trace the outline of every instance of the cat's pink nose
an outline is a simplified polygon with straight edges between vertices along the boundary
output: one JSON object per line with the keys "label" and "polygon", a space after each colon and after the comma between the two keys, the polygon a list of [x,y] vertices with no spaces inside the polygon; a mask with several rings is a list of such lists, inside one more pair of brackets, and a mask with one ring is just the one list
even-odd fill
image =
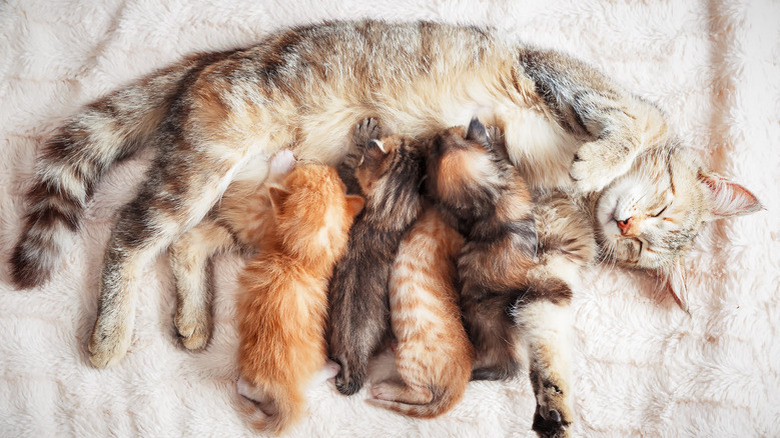
{"label": "cat's pink nose", "polygon": [[631,227],[632,217],[630,217],[624,220],[617,220],[617,224],[620,230],[622,235],[626,235],[629,231]]}

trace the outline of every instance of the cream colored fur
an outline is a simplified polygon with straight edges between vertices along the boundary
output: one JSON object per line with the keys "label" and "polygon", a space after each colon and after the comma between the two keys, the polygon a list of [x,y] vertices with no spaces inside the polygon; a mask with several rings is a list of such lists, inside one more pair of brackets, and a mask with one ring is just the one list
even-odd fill
{"label": "cream colored fur", "polygon": [[[573,301],[573,380],[575,436],[775,436],[780,428],[780,346],[776,326],[780,316],[777,213],[780,209],[777,102],[780,98],[777,25],[778,5],[769,1],[733,2],[604,3],[596,0],[550,2],[532,0],[519,7],[514,2],[360,2],[352,0],[294,5],[244,0],[218,5],[204,1],[143,2],[135,0],[65,4],[33,0],[0,5],[0,121],[0,247],[7,256],[15,243],[36,153],[62,120],[90,101],[188,53],[247,45],[278,27],[335,18],[429,19],[494,25],[509,36],[572,53],[595,64],[630,89],[657,103],[668,112],[681,135],[715,171],[738,180],[759,195],[767,211],[710,225],[687,262],[690,316],[680,311],[653,278],[607,267],[593,271]],[[240,259],[233,256],[219,258],[215,266],[214,335],[207,349],[192,353],[179,346],[171,320],[177,309],[168,262],[161,258],[139,274],[132,353],[110,371],[90,368],[85,347],[96,314],[97,276],[117,209],[130,199],[149,158],[149,154],[129,160],[108,174],[88,209],[81,232],[65,254],[50,283],[30,291],[17,292],[8,283],[8,264],[0,268],[0,436],[256,436],[240,415],[236,385],[234,302]],[[407,419],[366,404],[367,390],[350,399],[336,394],[331,384],[317,384],[308,391],[311,413],[290,436],[410,436],[433,437],[535,436],[529,428],[535,401],[526,375],[507,383],[472,382],[462,403],[443,417],[428,421]],[[467,123],[473,107],[451,114],[458,124]],[[530,129],[520,135],[547,136]]]}

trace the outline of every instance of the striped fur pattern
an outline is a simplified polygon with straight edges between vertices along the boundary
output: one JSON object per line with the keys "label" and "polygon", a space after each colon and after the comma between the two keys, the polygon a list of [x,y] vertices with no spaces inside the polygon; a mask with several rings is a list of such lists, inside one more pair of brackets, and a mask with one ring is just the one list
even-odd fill
{"label": "striped fur pattern", "polygon": [[391,379],[371,386],[372,403],[415,417],[431,418],[446,413],[461,400],[471,375],[473,348],[462,325],[456,283],[455,260],[463,243],[462,236],[444,221],[437,209],[428,207],[411,229],[400,245],[389,283],[389,300],[392,332],[397,342],[395,350],[396,366],[402,380],[399,384]]}
{"label": "striped fur pattern", "polygon": [[[366,377],[369,359],[390,336],[388,297],[387,287],[391,270],[401,239],[420,213],[421,205],[419,188],[424,168],[421,144],[407,137],[390,136],[371,140],[365,147],[362,161],[355,171],[356,179],[366,197],[365,209],[356,220],[351,232],[346,254],[337,265],[329,289],[329,314],[328,335],[329,357],[342,367],[335,379],[336,388],[345,395],[351,395],[360,390]],[[371,126],[370,122],[361,126]]]}
{"label": "striped fur pattern", "polygon": [[[505,158],[505,150],[495,129],[492,134],[475,118],[467,129],[456,128],[432,144],[428,165],[428,189],[442,211],[450,217],[466,240],[457,260],[463,321],[475,351],[472,379],[506,379],[516,374],[522,365],[528,364],[538,404],[534,429],[546,436],[567,436],[572,419],[568,374],[568,307],[571,296],[571,287],[549,263],[547,250],[541,254],[536,251],[551,239],[546,233],[539,241],[539,224],[536,220],[530,190],[515,168]],[[553,250],[563,250],[560,242]],[[573,263],[564,257],[561,263]]]}
{"label": "striped fur pattern", "polygon": [[238,358],[243,385],[239,386],[241,393],[255,401],[261,412],[250,410],[253,425],[262,431],[279,434],[300,419],[305,411],[304,390],[308,381],[326,364],[325,325],[327,310],[327,286],[334,266],[346,248],[349,231],[354,218],[363,207],[363,197],[349,196],[334,167],[316,165],[306,165],[295,168],[285,179],[281,188],[273,186],[268,189],[273,211],[272,232],[266,233],[256,245],[265,248],[247,266],[239,280],[245,294],[238,307],[240,341]]}
{"label": "striped fur pattern", "polygon": [[174,320],[176,331],[184,346],[191,351],[204,348],[210,339],[212,326],[211,303],[213,295],[211,280],[212,258],[217,254],[232,251],[250,255],[271,241],[269,234],[275,231],[271,200],[268,194],[268,187],[279,185],[295,165],[295,158],[290,150],[282,150],[270,160],[269,176],[264,183],[259,184],[255,181],[235,181],[227,189],[219,204],[197,225],[177,239],[169,249],[170,263],[174,275],[177,298],[177,308]]}
{"label": "striped fur pattern", "polygon": [[[94,102],[75,114],[45,146],[29,195],[24,227],[11,257],[13,282],[20,288],[32,288],[48,279],[70,237],[78,230],[83,211],[102,175],[116,162],[146,146],[158,153],[135,199],[122,208],[108,244],[102,268],[98,314],[89,346],[91,362],[98,367],[110,366],[123,358],[131,339],[136,286],[140,269],[205,217],[233,181],[263,182],[268,172],[267,159],[282,148],[292,147],[298,160],[336,165],[347,155],[350,127],[366,117],[378,117],[390,131],[421,139],[478,115],[484,121],[504,129],[509,157],[533,188],[572,187],[577,194],[599,191],[630,170],[637,157],[650,150],[674,146],[674,138],[658,108],[624,91],[595,69],[562,55],[505,41],[488,29],[423,22],[396,24],[370,21],[338,22],[282,30],[250,48],[193,56]],[[701,169],[696,169],[695,188],[703,198],[714,217],[753,211],[760,205],[747,191]],[[615,242],[611,223],[604,234],[604,242]],[[611,206],[604,205],[604,215],[609,216]],[[675,185],[675,192],[688,189]]]}

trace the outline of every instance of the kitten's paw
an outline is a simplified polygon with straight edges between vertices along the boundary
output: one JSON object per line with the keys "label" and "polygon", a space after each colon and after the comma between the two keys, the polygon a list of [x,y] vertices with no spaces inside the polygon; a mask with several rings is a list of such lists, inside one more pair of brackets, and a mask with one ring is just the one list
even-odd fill
{"label": "kitten's paw", "polygon": [[186,310],[179,308],[174,319],[174,324],[177,330],[177,334],[181,339],[183,345],[189,350],[199,350],[205,348],[209,340],[212,329],[212,325],[211,316],[208,310]]}
{"label": "kitten's paw", "polygon": [[332,360],[328,360],[323,368],[321,372],[322,372],[323,380],[327,380],[335,378],[338,374],[341,369],[340,365]]}
{"label": "kitten's paw", "polygon": [[112,366],[122,359],[125,355],[131,343],[132,327],[132,323],[124,323],[117,321],[107,321],[108,318],[103,318],[99,317],[95,325],[88,345],[88,349],[90,354],[90,361],[96,368],[107,368]]}
{"label": "kitten's paw", "polygon": [[575,154],[569,173],[579,191],[585,193],[602,190],[614,180],[628,171],[634,158],[629,147],[624,145],[617,145],[600,141],[585,142]]}
{"label": "kitten's paw", "polygon": [[334,380],[335,385],[338,391],[344,395],[352,395],[358,392],[361,388],[363,384],[363,378],[349,373],[347,369],[345,373],[345,368],[342,364],[342,366]]}
{"label": "kitten's paw", "polygon": [[359,123],[358,123],[353,134],[353,138],[354,144],[362,146],[367,144],[372,140],[380,138],[382,135],[381,128],[377,119],[373,118],[368,118]]}
{"label": "kitten's paw", "polygon": [[543,381],[539,390],[542,394],[537,394],[537,404],[532,427],[540,437],[551,438],[562,438],[570,436],[570,428],[573,418],[567,395],[559,386],[547,381]]}
{"label": "kitten's paw", "polygon": [[398,385],[391,384],[382,382],[382,383],[373,384],[370,388],[371,397],[378,400],[394,401],[398,398],[399,394],[399,389]]}

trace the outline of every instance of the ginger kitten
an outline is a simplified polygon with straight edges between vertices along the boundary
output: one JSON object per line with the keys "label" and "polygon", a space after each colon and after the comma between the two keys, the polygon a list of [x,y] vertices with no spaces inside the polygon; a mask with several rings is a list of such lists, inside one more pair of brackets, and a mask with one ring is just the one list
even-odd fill
{"label": "ginger kitten", "polygon": [[273,211],[273,232],[266,233],[263,242],[256,243],[264,249],[246,266],[239,283],[246,292],[238,307],[240,343],[239,360],[241,379],[239,390],[241,394],[255,401],[264,415],[253,415],[253,425],[263,431],[279,434],[300,419],[305,409],[304,388],[315,372],[324,366],[327,359],[324,333],[327,309],[327,284],[335,264],[344,252],[353,220],[363,207],[363,198],[348,196],[335,168],[318,165],[296,167],[285,179],[282,188],[272,186],[268,189]]}
{"label": "ginger kitten", "polygon": [[396,367],[402,380],[401,384],[390,380],[372,385],[370,402],[410,416],[430,418],[446,413],[461,400],[471,376],[473,348],[462,325],[456,281],[455,260],[463,244],[463,238],[443,220],[439,212],[434,207],[427,207],[400,245],[389,283],[389,297],[391,325],[397,344],[395,351]]}

